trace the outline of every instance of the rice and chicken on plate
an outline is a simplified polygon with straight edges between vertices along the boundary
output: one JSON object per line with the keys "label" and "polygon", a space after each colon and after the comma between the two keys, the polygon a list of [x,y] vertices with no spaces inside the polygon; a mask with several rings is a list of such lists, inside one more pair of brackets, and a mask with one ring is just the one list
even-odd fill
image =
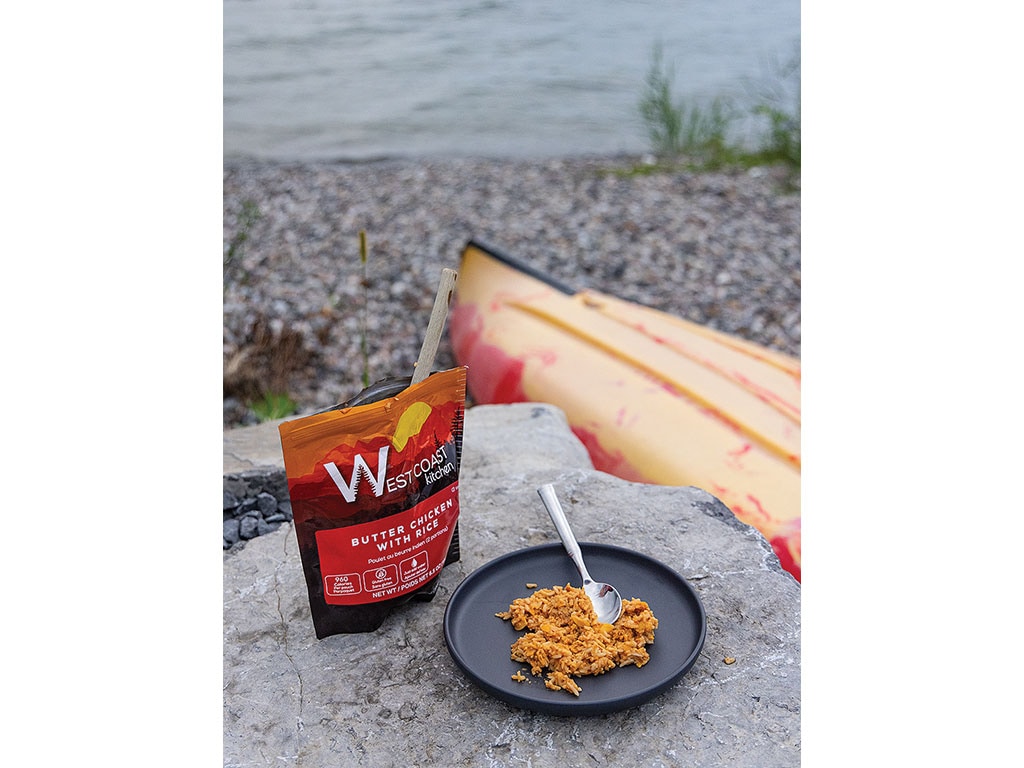
{"label": "rice and chicken on plate", "polygon": [[[585,590],[568,585],[536,590],[531,596],[514,600],[506,611],[495,614],[498,618],[510,621],[513,629],[528,631],[511,645],[511,660],[529,664],[532,675],[539,676],[547,669],[545,686],[552,690],[564,690],[577,696],[582,689],[573,678],[603,674],[615,668],[630,665],[642,667],[650,658],[646,645],[653,643],[658,621],[645,601],[638,599],[623,599],[621,617],[613,624],[600,624]],[[518,670],[511,678],[521,683],[529,679]]]}

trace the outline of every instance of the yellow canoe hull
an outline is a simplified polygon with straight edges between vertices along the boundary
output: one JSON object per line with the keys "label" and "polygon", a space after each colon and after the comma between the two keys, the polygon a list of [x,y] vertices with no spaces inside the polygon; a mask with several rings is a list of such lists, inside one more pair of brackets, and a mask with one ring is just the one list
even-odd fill
{"label": "yellow canoe hull", "polygon": [[574,292],[500,253],[472,241],[464,248],[456,291],[448,321],[455,359],[468,367],[468,391],[474,403],[547,402],[563,409],[572,429],[587,448],[595,468],[632,481],[701,487],[724,502],[739,519],[764,533],[786,569],[800,580],[800,360],[659,311],[589,290]]}

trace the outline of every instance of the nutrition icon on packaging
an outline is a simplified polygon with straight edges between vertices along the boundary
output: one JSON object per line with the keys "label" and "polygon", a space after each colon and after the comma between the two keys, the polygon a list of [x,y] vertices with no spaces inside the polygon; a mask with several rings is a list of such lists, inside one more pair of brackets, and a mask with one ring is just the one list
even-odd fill
{"label": "nutrition icon on packaging", "polygon": [[333,597],[337,597],[356,594],[361,592],[361,586],[359,574],[352,573],[348,574],[330,575],[325,577],[325,594]]}

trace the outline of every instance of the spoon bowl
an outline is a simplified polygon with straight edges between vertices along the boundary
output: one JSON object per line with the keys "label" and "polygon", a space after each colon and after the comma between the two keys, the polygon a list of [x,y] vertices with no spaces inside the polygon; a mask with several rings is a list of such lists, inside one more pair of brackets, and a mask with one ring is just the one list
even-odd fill
{"label": "spoon bowl", "polygon": [[567,552],[578,570],[583,581],[583,589],[590,599],[598,619],[600,623],[614,624],[622,613],[622,599],[617,590],[610,584],[593,581],[586,568],[579,545],[573,533],[552,485],[547,484],[538,489],[538,493],[556,528]]}

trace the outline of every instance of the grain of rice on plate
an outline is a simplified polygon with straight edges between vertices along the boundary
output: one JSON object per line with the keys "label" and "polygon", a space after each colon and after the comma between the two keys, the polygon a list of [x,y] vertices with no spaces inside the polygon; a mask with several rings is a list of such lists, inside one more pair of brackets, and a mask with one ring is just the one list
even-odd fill
{"label": "grain of rice on plate", "polygon": [[[515,630],[529,630],[511,645],[511,660],[529,664],[533,675],[538,676],[547,668],[546,687],[552,690],[565,690],[578,696],[581,688],[572,677],[602,674],[614,668],[632,664],[641,668],[650,658],[645,646],[653,642],[658,622],[647,603],[639,599],[627,599],[622,601],[622,614],[615,624],[600,624],[585,591],[568,585],[536,590],[531,596],[514,600],[507,611],[494,614],[499,618],[510,621]],[[522,682],[528,679],[518,671],[511,679]]]}

